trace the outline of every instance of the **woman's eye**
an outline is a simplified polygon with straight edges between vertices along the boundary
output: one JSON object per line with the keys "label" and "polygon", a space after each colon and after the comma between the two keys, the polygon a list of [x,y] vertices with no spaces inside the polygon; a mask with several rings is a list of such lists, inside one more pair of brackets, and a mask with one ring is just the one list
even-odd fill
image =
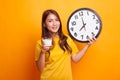
{"label": "woman's eye", "polygon": [[53,22],[51,20],[47,22]]}
{"label": "woman's eye", "polygon": [[59,21],[57,18],[56,21]]}

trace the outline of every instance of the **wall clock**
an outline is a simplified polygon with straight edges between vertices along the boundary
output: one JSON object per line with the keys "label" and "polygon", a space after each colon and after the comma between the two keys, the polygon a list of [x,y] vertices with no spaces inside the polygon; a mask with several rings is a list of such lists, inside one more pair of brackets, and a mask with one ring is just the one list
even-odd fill
{"label": "wall clock", "polygon": [[88,40],[94,36],[97,38],[100,34],[102,27],[102,23],[99,15],[93,10],[89,8],[82,8],[75,10],[69,17],[67,24],[67,29],[71,37],[76,40],[80,42],[88,42]]}

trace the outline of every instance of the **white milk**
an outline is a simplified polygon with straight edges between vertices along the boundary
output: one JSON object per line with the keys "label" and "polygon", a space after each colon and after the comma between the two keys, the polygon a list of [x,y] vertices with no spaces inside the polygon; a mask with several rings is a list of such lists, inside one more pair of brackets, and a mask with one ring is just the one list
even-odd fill
{"label": "white milk", "polygon": [[52,46],[52,39],[50,38],[46,39],[42,39],[43,41],[44,46]]}

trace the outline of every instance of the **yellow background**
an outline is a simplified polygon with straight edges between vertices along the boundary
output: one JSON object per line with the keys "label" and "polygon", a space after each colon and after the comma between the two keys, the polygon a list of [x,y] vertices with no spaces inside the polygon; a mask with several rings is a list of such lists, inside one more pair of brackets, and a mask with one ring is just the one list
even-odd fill
{"label": "yellow background", "polygon": [[[120,80],[120,41],[120,25],[119,27],[120,21],[120,8],[119,10],[120,1],[118,0],[1,0],[0,3],[0,80],[39,80],[39,73],[36,67],[34,60],[35,42],[40,38],[41,32],[41,15],[44,10],[49,9],[55,9],[60,15],[61,19],[63,23],[63,29],[64,33],[68,33],[66,28],[69,15],[75,10],[79,8],[87,7],[95,10],[101,17],[103,25],[102,31],[96,43],[91,46],[87,52],[87,53],[78,64],[72,63],[73,72],[73,76],[74,80]],[[75,41],[80,50],[84,45],[83,43],[79,43]]]}

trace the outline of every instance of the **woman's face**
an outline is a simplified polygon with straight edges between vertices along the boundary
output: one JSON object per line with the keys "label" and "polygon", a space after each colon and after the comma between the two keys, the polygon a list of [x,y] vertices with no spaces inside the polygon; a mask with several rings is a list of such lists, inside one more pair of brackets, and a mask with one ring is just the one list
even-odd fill
{"label": "woman's face", "polygon": [[60,26],[60,22],[56,15],[52,14],[49,14],[46,19],[45,24],[47,28],[50,32],[54,33],[58,32],[58,30]]}

